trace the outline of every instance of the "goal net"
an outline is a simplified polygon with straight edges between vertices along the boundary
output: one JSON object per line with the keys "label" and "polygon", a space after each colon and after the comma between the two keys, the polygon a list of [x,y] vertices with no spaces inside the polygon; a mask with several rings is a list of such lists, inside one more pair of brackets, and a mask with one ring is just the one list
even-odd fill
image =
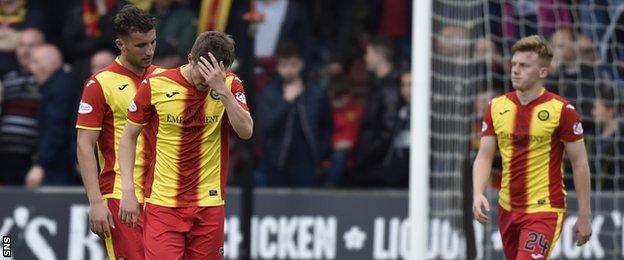
{"label": "goal net", "polygon": [[571,168],[566,160],[564,167],[565,184],[568,191],[568,210],[560,239],[552,255],[553,259],[622,259],[624,255],[624,215],[620,210],[620,203],[624,208],[624,148],[621,98],[624,85],[624,1],[610,0],[435,0],[432,6],[431,101],[430,170],[430,226],[427,259],[466,259],[474,255],[481,259],[503,259],[502,246],[498,229],[497,204],[501,165],[499,159],[495,161],[488,196],[492,210],[490,214],[491,223],[484,226],[473,221],[471,210],[472,164],[478,148],[480,124],[483,108],[489,99],[512,89],[509,78],[511,47],[519,38],[535,34],[543,35],[550,41],[555,55],[545,87],[569,100],[574,104],[582,119],[591,172],[592,189],[593,235],[589,243],[581,248],[575,246],[572,230],[575,221],[576,205]]}

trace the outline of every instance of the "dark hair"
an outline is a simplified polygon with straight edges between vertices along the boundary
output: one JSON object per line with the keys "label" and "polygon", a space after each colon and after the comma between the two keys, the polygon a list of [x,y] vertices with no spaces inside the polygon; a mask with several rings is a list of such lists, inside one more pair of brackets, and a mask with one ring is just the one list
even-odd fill
{"label": "dark hair", "polygon": [[382,53],[387,60],[389,61],[393,61],[395,53],[395,48],[393,42],[387,37],[379,35],[372,38],[370,40],[368,44],[374,49]]}
{"label": "dark hair", "polygon": [[212,53],[217,61],[222,61],[227,68],[235,61],[235,49],[234,47],[235,43],[231,36],[222,32],[216,31],[208,31],[200,34],[196,39],[191,51],[192,58],[195,63],[202,57],[209,59],[208,53]]}
{"label": "dark hair", "polygon": [[129,36],[132,32],[146,33],[150,31],[155,28],[155,19],[152,15],[145,11],[131,4],[126,4],[116,15],[113,22],[115,32],[117,36]]}
{"label": "dark hair", "polygon": [[279,44],[277,48],[276,55],[278,59],[282,59],[297,58],[301,59],[303,58],[298,47],[292,42],[286,41],[279,43]]}
{"label": "dark hair", "polygon": [[347,77],[343,75],[339,75],[329,78],[327,85],[327,88],[328,96],[333,99],[335,98],[339,98],[351,92],[352,87]]}

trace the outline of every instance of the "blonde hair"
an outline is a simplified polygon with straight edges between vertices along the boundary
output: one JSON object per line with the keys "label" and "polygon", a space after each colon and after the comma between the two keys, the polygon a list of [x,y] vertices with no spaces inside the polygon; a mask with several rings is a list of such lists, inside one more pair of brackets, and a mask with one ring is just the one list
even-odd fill
{"label": "blonde hair", "polygon": [[530,36],[524,37],[517,41],[512,47],[512,54],[515,54],[517,52],[532,52],[536,53],[541,61],[543,66],[549,66],[552,60],[553,56],[553,51],[549,43],[543,36],[537,35]]}

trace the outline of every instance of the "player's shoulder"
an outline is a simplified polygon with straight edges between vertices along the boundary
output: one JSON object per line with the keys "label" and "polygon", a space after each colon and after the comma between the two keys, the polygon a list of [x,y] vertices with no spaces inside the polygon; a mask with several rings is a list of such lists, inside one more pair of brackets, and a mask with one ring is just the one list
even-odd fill
{"label": "player's shoulder", "polygon": [[548,95],[548,96],[550,100],[554,100],[565,104],[570,104],[571,102],[567,99],[555,93],[551,92],[547,90],[546,90],[545,94]]}
{"label": "player's shoulder", "polygon": [[148,69],[148,75],[157,75],[169,69],[165,68],[155,65],[151,65]]}
{"label": "player's shoulder", "polygon": [[510,93],[500,94],[492,98],[489,102],[490,105],[497,104],[505,103],[507,101],[511,101],[512,99],[511,95],[513,95],[513,92],[508,92]]}

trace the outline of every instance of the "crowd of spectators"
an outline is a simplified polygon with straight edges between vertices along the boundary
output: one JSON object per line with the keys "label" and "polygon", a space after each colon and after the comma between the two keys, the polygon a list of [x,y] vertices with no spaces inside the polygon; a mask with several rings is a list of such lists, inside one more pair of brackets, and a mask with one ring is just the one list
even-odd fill
{"label": "crowd of spectators", "polygon": [[[239,184],[241,174],[252,174],[256,185],[275,187],[408,187],[409,151],[411,4],[410,0],[359,0],[349,1],[257,0],[254,5],[264,18],[252,27],[253,42],[245,41],[243,12],[249,6],[243,1],[232,1],[227,29],[237,42],[236,73],[247,68],[254,73],[245,83],[249,100],[256,127],[251,147],[252,156],[240,161],[240,141],[232,139],[231,185]],[[511,44],[520,37],[532,34],[542,34],[550,40],[554,50],[554,57],[546,88],[567,98],[575,104],[583,120],[595,188],[617,189],[624,184],[620,169],[624,164],[624,143],[621,139],[622,119],[621,88],[624,77],[624,0],[534,0],[514,1],[484,0],[487,30],[469,23],[434,23],[433,70],[438,76],[433,76],[432,131],[441,136],[474,132],[480,109],[487,99],[512,89],[508,77]],[[87,76],[111,63],[118,52],[110,19],[127,1],[115,0],[28,1],[24,0],[0,0],[0,153],[0,185],[77,185],[74,121],[82,86]],[[157,44],[154,63],[168,69],[182,64],[197,33],[200,0],[131,0],[157,17]],[[444,153],[443,149],[479,145],[474,139],[433,138],[431,151]],[[460,118],[450,123],[435,116],[458,112]],[[434,171],[446,172],[449,166],[447,162],[433,163]],[[455,9],[436,10],[438,16],[457,14]],[[253,57],[245,57],[247,48],[251,49]]]}
{"label": "crowd of spectators", "polygon": [[[232,1],[227,29],[237,42],[238,59],[233,69],[237,72],[247,68],[254,75],[244,83],[247,91],[256,95],[248,95],[256,127],[251,147],[253,156],[247,160],[232,160],[232,184],[236,185],[242,174],[253,174],[256,185],[276,187],[407,187],[409,142],[409,69],[411,0],[343,1],[259,0],[254,4],[264,18],[253,26],[253,42],[241,40],[250,32],[241,30],[247,22],[242,15],[249,6],[245,1]],[[43,185],[80,185],[75,156],[75,117],[84,82],[90,74],[110,64],[118,53],[115,45],[111,19],[120,8],[129,2],[150,11],[157,19],[157,43],[154,64],[166,68],[176,67],[184,62],[197,33],[201,0],[84,0],[50,1],[0,0],[0,165],[0,185],[23,185],[33,188]],[[241,147],[240,140],[232,140],[232,155]],[[252,47],[254,57],[245,57],[247,47]],[[241,172],[243,168],[253,169],[249,172]],[[245,163],[252,167],[237,167]]]}

